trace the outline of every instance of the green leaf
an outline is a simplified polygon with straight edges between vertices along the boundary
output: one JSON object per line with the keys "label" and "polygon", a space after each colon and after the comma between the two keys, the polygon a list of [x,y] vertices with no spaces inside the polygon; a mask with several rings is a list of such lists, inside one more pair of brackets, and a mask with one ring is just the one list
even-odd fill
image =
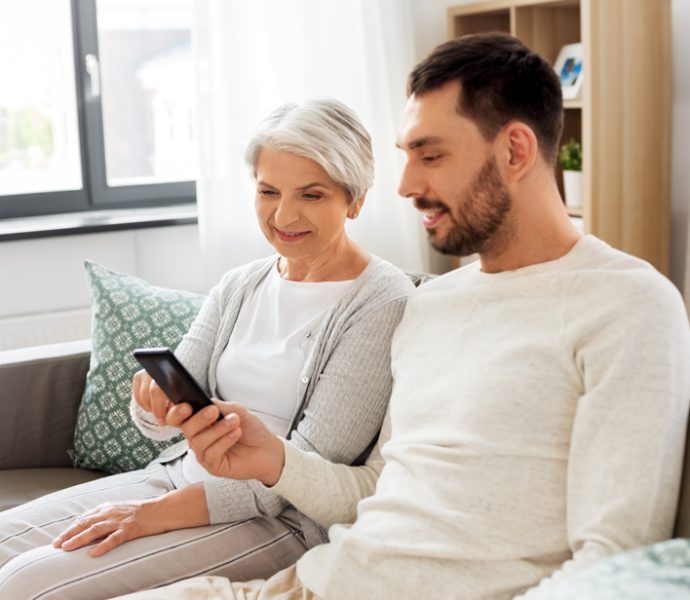
{"label": "green leaf", "polygon": [[582,171],[582,149],[581,144],[572,138],[560,147],[559,163],[563,170],[578,171]]}

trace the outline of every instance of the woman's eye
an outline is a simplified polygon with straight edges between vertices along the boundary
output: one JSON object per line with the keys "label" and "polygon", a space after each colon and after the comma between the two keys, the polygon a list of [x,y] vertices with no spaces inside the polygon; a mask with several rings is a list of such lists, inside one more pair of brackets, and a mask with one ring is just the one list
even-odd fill
{"label": "woman's eye", "polygon": [[321,199],[322,196],[320,194],[316,194],[306,193],[302,196],[307,200],[309,200],[313,201]]}
{"label": "woman's eye", "polygon": [[265,197],[272,197],[276,195],[276,192],[272,190],[258,190],[258,194]]}

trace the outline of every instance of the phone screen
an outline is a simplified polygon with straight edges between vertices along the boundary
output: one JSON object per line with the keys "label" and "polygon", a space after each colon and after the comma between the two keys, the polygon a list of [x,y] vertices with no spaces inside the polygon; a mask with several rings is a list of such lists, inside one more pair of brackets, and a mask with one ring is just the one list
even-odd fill
{"label": "phone screen", "polygon": [[194,413],[213,403],[200,386],[178,360],[169,348],[150,348],[148,349],[138,349],[134,351],[134,356],[165,393],[172,402],[176,404],[186,402],[191,405]]}

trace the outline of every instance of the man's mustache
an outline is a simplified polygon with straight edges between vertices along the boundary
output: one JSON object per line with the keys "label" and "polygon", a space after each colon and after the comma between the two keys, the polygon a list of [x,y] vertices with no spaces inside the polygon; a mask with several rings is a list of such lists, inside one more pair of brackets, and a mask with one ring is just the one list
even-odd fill
{"label": "man's mustache", "polygon": [[419,210],[444,210],[450,212],[449,207],[445,204],[440,201],[436,200],[431,200],[426,198],[420,197],[422,198],[415,198],[413,202],[414,206]]}

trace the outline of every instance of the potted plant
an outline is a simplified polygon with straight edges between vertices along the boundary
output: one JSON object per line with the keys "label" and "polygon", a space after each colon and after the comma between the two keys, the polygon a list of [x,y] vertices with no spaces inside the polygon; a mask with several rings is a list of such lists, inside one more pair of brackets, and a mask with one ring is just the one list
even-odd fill
{"label": "potted plant", "polygon": [[582,148],[580,143],[572,138],[560,147],[559,162],[563,170],[563,175],[564,191],[566,206],[572,208],[581,208],[583,204],[582,199]]}

